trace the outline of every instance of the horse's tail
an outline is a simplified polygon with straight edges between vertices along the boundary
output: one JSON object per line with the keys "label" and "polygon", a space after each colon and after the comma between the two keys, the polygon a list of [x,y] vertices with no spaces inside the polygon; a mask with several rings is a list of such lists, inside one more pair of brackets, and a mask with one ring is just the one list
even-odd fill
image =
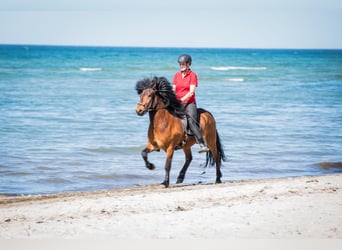
{"label": "horse's tail", "polygon": [[[224,152],[223,147],[221,143],[221,141],[218,133],[216,129],[216,146],[218,155],[218,159],[220,166],[222,162],[223,161],[227,161],[227,159]],[[208,151],[206,155],[206,162],[205,167],[209,166],[208,165],[208,164],[212,166],[215,165],[215,160],[213,156],[211,151]]]}

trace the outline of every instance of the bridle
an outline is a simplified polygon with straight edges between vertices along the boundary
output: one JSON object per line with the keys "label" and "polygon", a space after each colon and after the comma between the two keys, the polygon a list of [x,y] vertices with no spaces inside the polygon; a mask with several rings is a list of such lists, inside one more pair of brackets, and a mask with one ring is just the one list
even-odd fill
{"label": "bridle", "polygon": [[137,105],[142,106],[144,108],[144,112],[148,112],[155,111],[162,109],[166,109],[168,107],[169,103],[163,105],[165,106],[161,107],[157,107],[158,103],[156,94],[157,90],[150,88],[149,89],[145,89],[141,94],[141,95],[145,93],[145,91],[149,90],[153,92],[151,94],[152,96],[150,100],[147,104],[144,104],[140,102],[137,103]]}

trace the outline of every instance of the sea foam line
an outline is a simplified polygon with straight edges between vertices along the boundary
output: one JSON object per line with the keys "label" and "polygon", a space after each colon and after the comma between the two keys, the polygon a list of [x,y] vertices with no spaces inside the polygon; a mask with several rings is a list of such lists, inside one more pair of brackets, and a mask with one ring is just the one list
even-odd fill
{"label": "sea foam line", "polygon": [[243,82],[244,80],[244,78],[228,78],[225,80],[232,82]]}
{"label": "sea foam line", "polygon": [[239,66],[222,66],[218,67],[209,67],[213,70],[221,71],[234,70],[265,70],[268,68],[266,67],[255,67]]}
{"label": "sea foam line", "polygon": [[78,69],[81,71],[102,71],[102,68],[92,68],[82,67]]}

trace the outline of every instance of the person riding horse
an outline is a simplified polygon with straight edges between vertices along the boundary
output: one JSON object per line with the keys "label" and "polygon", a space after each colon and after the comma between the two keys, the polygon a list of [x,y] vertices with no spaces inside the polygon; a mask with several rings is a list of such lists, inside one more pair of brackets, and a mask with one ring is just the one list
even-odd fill
{"label": "person riding horse", "polygon": [[190,69],[191,64],[192,60],[191,56],[187,54],[183,54],[178,57],[178,62],[180,66],[180,71],[176,72],[173,79],[173,91],[175,92],[177,99],[181,101],[182,105],[186,112],[188,117],[188,122],[190,129],[193,133],[195,137],[197,142],[200,146],[199,153],[208,152],[209,148],[203,138],[199,125],[198,119],[198,115],[196,101],[195,90],[198,85],[198,79],[196,73]]}
{"label": "person riding horse", "polygon": [[[165,171],[164,181],[161,183],[168,188],[170,181],[170,173],[174,151],[179,149],[183,150],[185,157],[185,161],[177,178],[177,183],[182,183],[185,177],[186,172],[192,160],[192,155],[191,148],[196,142],[195,136],[190,136],[186,139],[187,135],[184,132],[184,128],[182,121],[185,113],[180,100],[178,100],[171,84],[165,77],[153,77],[152,79],[146,78],[137,82],[135,88],[139,96],[139,101],[136,107],[136,112],[138,116],[142,116],[148,113],[150,122],[147,134],[148,140],[146,146],[141,152],[146,168],[151,170],[155,169],[155,165],[148,160],[148,154],[152,152],[163,150],[166,154],[166,158],[164,167]],[[221,183],[222,174],[220,169],[222,162],[226,160],[225,155],[216,126],[216,122],[214,117],[209,111],[202,109],[198,109],[199,121],[203,138],[206,142],[210,150],[206,154],[206,158],[205,167],[209,165],[216,165],[216,179],[215,183]],[[186,140],[185,144],[182,143]]]}

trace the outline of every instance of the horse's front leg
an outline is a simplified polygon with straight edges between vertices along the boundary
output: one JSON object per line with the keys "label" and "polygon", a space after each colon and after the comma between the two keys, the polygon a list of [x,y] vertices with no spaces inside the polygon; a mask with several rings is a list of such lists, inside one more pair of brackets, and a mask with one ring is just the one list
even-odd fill
{"label": "horse's front leg", "polygon": [[164,180],[161,184],[165,186],[166,187],[168,187],[170,182],[170,172],[172,161],[174,150],[175,149],[171,147],[166,151],[166,155],[165,170],[165,176]]}
{"label": "horse's front leg", "polygon": [[151,169],[149,170],[154,170],[155,168],[154,164],[149,162],[148,159],[148,153],[152,152],[152,150],[150,150],[147,146],[141,153],[142,156],[145,163],[146,168]]}
{"label": "horse's front leg", "polygon": [[185,162],[182,169],[181,170],[177,179],[177,184],[182,183],[185,177],[186,172],[192,160],[192,156],[191,149],[189,148],[184,148],[183,150],[185,154]]}

